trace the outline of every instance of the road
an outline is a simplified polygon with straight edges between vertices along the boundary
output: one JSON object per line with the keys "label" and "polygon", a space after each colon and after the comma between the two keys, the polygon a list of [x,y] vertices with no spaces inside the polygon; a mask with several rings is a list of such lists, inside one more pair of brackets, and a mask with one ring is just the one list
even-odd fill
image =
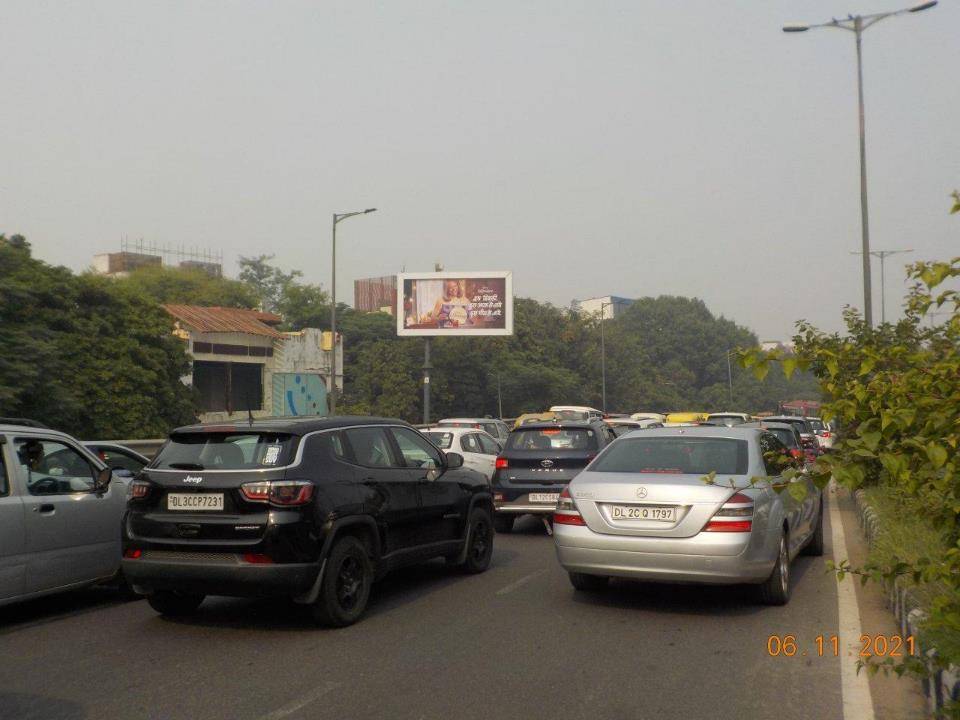
{"label": "road", "polygon": [[[824,570],[824,558],[799,557],[794,566],[795,593],[788,607],[772,608],[754,604],[745,588],[707,588],[619,583],[600,596],[575,593],[556,562],[552,542],[537,522],[526,520],[509,536],[498,535],[492,567],[483,575],[461,576],[436,563],[397,573],[377,585],[366,618],[342,631],[310,628],[300,608],[286,602],[208,599],[196,616],[183,620],[160,619],[144,601],[120,602],[110,590],[99,589],[6,608],[0,621],[0,717],[5,720],[202,719],[246,720],[476,718],[557,718],[624,719],[759,718],[841,720],[840,659],[816,656],[815,636],[837,632],[838,620],[837,584]],[[769,657],[766,647],[769,634],[796,634],[807,656]]]}

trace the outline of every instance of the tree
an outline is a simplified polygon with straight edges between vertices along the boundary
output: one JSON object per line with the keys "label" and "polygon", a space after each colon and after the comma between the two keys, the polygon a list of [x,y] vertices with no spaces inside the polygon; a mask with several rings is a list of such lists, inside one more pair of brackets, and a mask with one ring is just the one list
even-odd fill
{"label": "tree", "polygon": [[270,263],[274,255],[260,255],[252,258],[241,256],[239,260],[240,267],[239,280],[251,288],[258,298],[263,309],[268,312],[279,312],[287,289],[303,274],[297,270],[285,273]]}
{"label": "tree", "polygon": [[259,301],[258,296],[250,287],[236,280],[213,276],[197,268],[176,268],[164,266],[146,266],[134,270],[126,278],[114,278],[113,281],[122,287],[128,287],[133,294],[141,297],[148,298],[157,304],[188,304],[193,305],[250,308],[258,306]]}

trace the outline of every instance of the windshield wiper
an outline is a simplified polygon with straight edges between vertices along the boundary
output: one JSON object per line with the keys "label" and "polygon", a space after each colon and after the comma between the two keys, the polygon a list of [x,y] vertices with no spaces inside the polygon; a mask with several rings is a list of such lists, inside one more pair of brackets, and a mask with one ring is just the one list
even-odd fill
{"label": "windshield wiper", "polygon": [[205,469],[204,465],[197,463],[171,463],[167,466],[172,469],[193,470],[203,470]]}

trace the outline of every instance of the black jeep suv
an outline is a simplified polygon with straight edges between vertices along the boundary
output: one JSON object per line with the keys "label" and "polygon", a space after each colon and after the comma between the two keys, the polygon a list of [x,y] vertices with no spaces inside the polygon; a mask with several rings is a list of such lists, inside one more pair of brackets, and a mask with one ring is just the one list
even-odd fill
{"label": "black jeep suv", "polygon": [[523,514],[542,515],[545,519],[553,514],[561,491],[593,458],[602,449],[616,438],[609,426],[600,421],[529,422],[509,433],[504,449],[496,461],[492,484],[495,509],[495,527],[498,532],[509,533],[516,519]]}
{"label": "black jeep suv", "polygon": [[364,612],[372,582],[393,568],[438,557],[472,574],[488,568],[493,546],[492,499],[485,477],[462,466],[462,455],[442,452],[410,426],[400,421],[365,417],[263,419],[227,425],[196,425],[176,429],[157,455],[132,484],[124,525],[124,571],[130,583],[162,614],[182,614],[194,611],[208,594],[235,596],[288,596],[311,607],[315,621],[332,627],[352,624]]}

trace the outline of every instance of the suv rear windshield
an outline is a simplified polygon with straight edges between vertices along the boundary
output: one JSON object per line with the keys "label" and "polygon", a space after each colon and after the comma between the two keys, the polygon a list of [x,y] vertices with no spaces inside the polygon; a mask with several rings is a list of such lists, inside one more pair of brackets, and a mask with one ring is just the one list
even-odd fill
{"label": "suv rear windshield", "polygon": [[794,448],[798,447],[796,437],[793,431],[781,428],[768,428],[765,429],[776,436],[783,444],[789,448]]}
{"label": "suv rear windshield", "polygon": [[421,432],[424,436],[440,449],[448,449],[451,447],[453,438],[453,433],[447,432],[439,432],[434,431],[430,432]]}
{"label": "suv rear windshield", "polygon": [[817,419],[808,419],[807,421],[813,429],[815,433],[820,434],[825,431],[825,425],[821,420]]}
{"label": "suv rear windshield", "polygon": [[280,467],[290,463],[295,445],[294,436],[282,433],[250,432],[228,432],[221,433],[208,432],[204,433],[180,433],[172,435],[169,441],[161,450],[151,467],[161,469],[206,470],[212,469],[235,470]]}
{"label": "suv rear windshield", "polygon": [[591,429],[577,428],[542,428],[538,429],[524,429],[511,432],[507,440],[506,450],[564,450],[587,451],[596,450],[598,446],[595,432]]}
{"label": "suv rear windshield", "polygon": [[591,472],[649,473],[690,474],[705,475],[711,472],[727,475],[746,475],[748,470],[748,445],[747,441],[724,438],[682,437],[646,437],[642,438],[624,438],[613,444],[588,467]]}

